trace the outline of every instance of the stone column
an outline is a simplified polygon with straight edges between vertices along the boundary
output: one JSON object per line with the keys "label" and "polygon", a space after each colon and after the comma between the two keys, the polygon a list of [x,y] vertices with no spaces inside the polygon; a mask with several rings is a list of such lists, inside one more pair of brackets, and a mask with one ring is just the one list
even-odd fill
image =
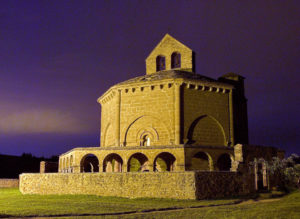
{"label": "stone column", "polygon": [[229,96],[229,102],[230,118],[230,139],[231,145],[229,146],[233,146],[235,144],[234,139],[234,125],[233,110],[233,93],[232,89],[230,89]]}
{"label": "stone column", "polygon": [[180,143],[181,138],[180,133],[180,84],[176,83],[174,84],[175,90],[175,115],[174,113],[175,119],[174,117],[175,125],[175,145],[179,145],[181,142]]}
{"label": "stone column", "polygon": [[80,173],[80,166],[73,166],[73,173]]}
{"label": "stone column", "polygon": [[122,172],[127,172],[127,167],[128,163],[126,162],[124,162],[122,166]]}
{"label": "stone column", "polygon": [[263,178],[263,186],[264,188],[268,187],[267,172],[267,168],[266,161],[263,161],[262,166],[262,170],[263,174],[262,172]]}
{"label": "stone column", "polygon": [[115,100],[116,98],[116,107],[115,124],[115,139],[116,137],[115,142],[116,146],[119,147],[120,145],[120,101],[121,97],[120,99],[121,94],[119,93],[122,91],[118,90],[117,91],[116,96]]}
{"label": "stone column", "polygon": [[258,170],[258,166],[256,158],[255,157],[253,164],[254,162],[254,169],[253,167],[254,171],[255,185],[255,189],[257,192],[258,188],[258,176],[257,172]]}

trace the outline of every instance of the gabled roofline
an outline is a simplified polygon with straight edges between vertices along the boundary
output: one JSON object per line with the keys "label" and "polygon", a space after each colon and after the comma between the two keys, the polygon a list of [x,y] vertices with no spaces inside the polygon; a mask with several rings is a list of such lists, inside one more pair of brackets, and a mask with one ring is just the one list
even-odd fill
{"label": "gabled roofline", "polygon": [[187,46],[176,39],[167,33],[162,39],[154,48],[150,53],[145,60],[145,61],[151,56],[155,49],[161,45],[167,38],[170,38],[183,46],[192,51],[193,51],[192,49]]}

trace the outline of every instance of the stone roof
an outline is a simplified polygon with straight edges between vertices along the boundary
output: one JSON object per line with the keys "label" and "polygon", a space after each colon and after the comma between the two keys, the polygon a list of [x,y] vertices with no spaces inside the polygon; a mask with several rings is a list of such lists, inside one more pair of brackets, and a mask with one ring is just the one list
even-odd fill
{"label": "stone roof", "polygon": [[198,74],[181,70],[164,70],[166,71],[161,71],[151,74],[141,76],[137,77],[121,82],[115,85],[124,85],[137,83],[141,82],[156,81],[167,79],[174,79],[179,78],[192,80],[221,85],[225,85],[230,86],[229,84],[220,82],[220,81],[214,79]]}

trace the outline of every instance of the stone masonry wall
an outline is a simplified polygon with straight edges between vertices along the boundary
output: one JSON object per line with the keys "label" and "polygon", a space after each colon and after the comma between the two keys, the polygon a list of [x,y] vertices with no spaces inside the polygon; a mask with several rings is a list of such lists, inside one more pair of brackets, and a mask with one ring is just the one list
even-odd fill
{"label": "stone masonry wall", "polygon": [[195,172],[196,182],[196,195],[197,199],[219,198],[249,194],[255,192],[254,175],[248,174],[243,174],[236,172]]}
{"label": "stone masonry wall", "polygon": [[18,187],[19,185],[19,179],[0,179],[0,188],[11,188]]}
{"label": "stone masonry wall", "polygon": [[20,191],[24,194],[91,194],[103,196],[115,196],[133,198],[145,197],[191,199],[195,199],[194,184],[195,186],[195,178],[193,172],[187,173],[182,172],[174,173],[165,172],[167,173],[91,173],[69,174],[50,173],[48,174],[24,174],[20,175]]}
{"label": "stone masonry wall", "polygon": [[[225,146],[227,141],[229,141],[229,126],[230,122],[229,101],[229,93],[217,92],[205,90],[204,91],[191,88],[193,89],[184,87],[183,92],[184,110],[184,140],[189,138],[188,133],[194,121],[204,115],[203,119],[199,119],[195,125],[193,137],[194,143],[202,145],[220,145],[220,144]],[[225,133],[225,139],[223,138]]]}
{"label": "stone masonry wall", "polygon": [[101,140],[101,145],[102,147],[113,146],[117,146],[115,140],[116,139],[115,135],[115,131],[116,127],[115,128],[116,110],[117,112],[116,105],[116,91],[112,92],[111,91],[110,97],[107,102],[103,103],[102,102],[101,115],[102,119],[101,120],[101,134],[100,132]]}
{"label": "stone masonry wall", "polygon": [[251,182],[237,173],[227,172],[220,173],[214,172],[190,172],[167,172],[159,173],[155,172],[139,173],[89,173],[67,174],[56,173],[40,174],[24,174],[20,175],[20,191],[24,194],[91,194],[103,196],[112,196],[134,198],[148,197],[159,198],[194,199],[221,197],[251,193]]}
{"label": "stone masonry wall", "polygon": [[174,140],[174,116],[174,89],[173,85],[164,84],[160,85],[151,85],[140,88],[132,88],[127,90],[122,90],[121,95],[121,115],[120,128],[121,142],[126,144],[126,146],[139,146],[143,134],[147,134],[151,140],[151,145],[170,145]]}

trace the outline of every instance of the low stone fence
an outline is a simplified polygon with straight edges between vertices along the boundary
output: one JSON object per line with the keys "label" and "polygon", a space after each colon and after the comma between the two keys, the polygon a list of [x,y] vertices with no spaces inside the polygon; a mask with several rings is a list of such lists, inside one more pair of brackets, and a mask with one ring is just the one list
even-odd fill
{"label": "low stone fence", "polygon": [[194,199],[212,198],[247,194],[253,191],[251,183],[247,183],[244,177],[234,172],[198,172],[189,171],[185,172],[149,172],[135,173],[131,172],[125,173],[56,173],[34,174],[20,174],[20,191],[24,194],[90,194],[104,196],[113,196],[133,198],[149,197],[156,198]]}
{"label": "low stone fence", "polygon": [[0,188],[10,188],[19,187],[19,179],[1,179],[0,177]]}

